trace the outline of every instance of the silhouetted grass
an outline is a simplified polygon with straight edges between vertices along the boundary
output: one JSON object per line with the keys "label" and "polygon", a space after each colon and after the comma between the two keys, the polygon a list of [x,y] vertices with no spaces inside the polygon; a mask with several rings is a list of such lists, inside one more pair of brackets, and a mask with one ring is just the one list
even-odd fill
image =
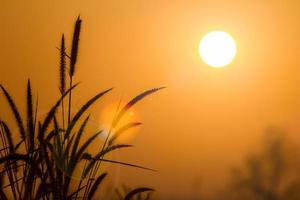
{"label": "silhouetted grass", "polygon": [[[88,148],[103,131],[99,130],[82,143],[82,139],[88,125],[90,118],[89,116],[82,121],[83,116],[94,103],[110,92],[112,88],[100,92],[91,98],[84,104],[79,109],[72,117],[71,114],[72,94],[79,83],[74,84],[73,79],[75,75],[75,68],[77,61],[80,33],[82,20],[78,17],[75,23],[70,57],[67,53],[65,45],[65,38],[63,34],[60,47],[59,90],[61,95],[49,110],[44,119],[37,119],[38,111],[38,98],[34,104],[33,101],[32,87],[29,79],[27,83],[26,96],[26,117],[22,117],[17,106],[12,97],[3,85],[0,85],[3,94],[11,110],[18,129],[12,132],[8,125],[2,119],[0,122],[0,199],[6,200],[11,199],[19,200],[36,199],[53,199],[58,200],[81,199],[93,199],[97,190],[101,187],[101,184],[108,174],[102,171],[98,177],[101,163],[104,162],[148,170],[153,170],[148,168],[120,161],[107,159],[105,157],[107,154],[120,149],[132,147],[132,145],[116,143],[119,136],[129,129],[139,126],[141,122],[131,122],[113,132],[113,128],[117,127],[118,123],[131,107],[144,98],[163,88],[155,88],[144,92],[138,95],[130,101],[118,112],[113,120],[112,126],[106,138],[104,144],[94,156],[87,152]],[[81,173],[81,179],[78,184],[72,177],[76,168],[80,162],[85,162],[85,166]],[[149,192],[154,190],[147,188],[138,188],[125,195],[124,199],[129,200],[139,193],[144,192]],[[67,79],[66,74],[67,65],[66,59],[70,59],[69,66],[69,87],[67,88],[66,83]],[[63,103],[68,96],[68,104],[66,108]],[[61,113],[57,112],[61,106]],[[65,118],[69,120],[65,123]]]}

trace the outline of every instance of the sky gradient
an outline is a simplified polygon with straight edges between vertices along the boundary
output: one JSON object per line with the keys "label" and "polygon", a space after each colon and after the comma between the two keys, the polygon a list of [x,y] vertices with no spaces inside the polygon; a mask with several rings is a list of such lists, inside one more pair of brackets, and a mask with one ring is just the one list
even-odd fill
{"label": "sky gradient", "polygon": [[[0,0],[0,82],[9,89],[20,106],[25,96],[25,84],[29,76],[32,81],[35,93],[39,95],[41,111],[46,110],[58,96],[58,80],[59,54],[58,49],[62,32],[66,35],[67,49],[70,50],[72,29],[74,21],[79,13],[83,20],[76,79],[82,83],[76,93],[77,99],[73,107],[78,106],[95,93],[113,86],[115,90],[92,109],[94,122],[100,121],[104,109],[113,102],[117,102],[121,98],[127,100],[140,92],[153,87],[165,86],[168,88],[145,100],[134,109],[134,118],[141,120],[143,124],[134,138],[129,141],[135,145],[134,149],[122,151],[119,156],[123,160],[153,168],[160,172],[156,173],[121,167],[120,177],[126,184],[135,186],[144,185],[156,188],[158,197],[174,196],[185,197],[191,194],[194,185],[200,184],[202,194],[209,194],[223,186],[231,167],[239,164],[248,152],[260,145],[260,139],[267,127],[274,126],[287,130],[294,138],[299,139],[297,123],[300,119],[299,99],[300,95],[300,2],[292,0],[280,1],[243,0],[153,1],[138,0],[86,1],[73,0],[65,1],[52,0],[38,1],[14,1]],[[211,30],[221,30],[230,33],[237,43],[237,56],[231,65],[220,69],[211,68],[202,62],[198,54],[198,45],[202,37]],[[0,111],[6,113],[5,107],[1,106]]]}

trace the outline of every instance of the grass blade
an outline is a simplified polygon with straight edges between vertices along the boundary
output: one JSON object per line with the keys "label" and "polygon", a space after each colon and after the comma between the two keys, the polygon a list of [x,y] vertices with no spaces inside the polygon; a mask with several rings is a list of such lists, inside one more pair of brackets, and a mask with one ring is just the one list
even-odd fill
{"label": "grass blade", "polygon": [[92,170],[96,162],[102,160],[101,158],[106,154],[117,149],[132,147],[132,145],[120,144],[118,145],[116,145],[108,147],[104,150],[98,153],[91,161],[86,168],[84,172],[84,176],[82,177],[86,177],[87,174]]}
{"label": "grass blade", "polygon": [[34,118],[33,109],[32,96],[30,80],[28,78],[27,89],[27,126],[28,138],[29,152],[32,152],[34,148]]}
{"label": "grass blade", "polygon": [[15,150],[13,140],[11,136],[12,135],[10,130],[4,121],[1,121],[1,123],[0,121],[1,125],[3,128],[6,138],[8,142],[8,146],[10,154],[11,153],[15,153]]}
{"label": "grass blade", "polygon": [[[101,131],[99,131],[88,139],[80,148],[74,157],[75,158],[71,158],[69,170],[69,176],[71,176],[75,168],[76,164],[84,154],[84,152],[89,145],[103,132]],[[71,181],[69,177],[66,177],[64,189],[64,194],[67,194],[67,191],[69,187],[70,181]]]}
{"label": "grass blade", "polygon": [[115,127],[127,111],[134,105],[147,96],[160,90],[166,88],[164,87],[159,87],[161,88],[156,88],[148,90],[140,94],[135,97],[125,105],[122,109],[118,114],[114,120],[112,124],[112,127]]}
{"label": "grass blade", "polygon": [[136,168],[147,170],[155,172],[157,172],[156,170],[149,168],[137,165],[124,162],[112,160],[106,159],[101,159],[103,158],[97,160],[101,160],[101,161],[110,163],[122,165]]}
{"label": "grass blade", "polygon": [[84,153],[84,152],[91,143],[103,132],[102,130],[98,132],[88,139],[80,148],[76,154],[75,157],[74,161],[77,162]]}
{"label": "grass blade", "polygon": [[100,175],[96,180],[91,188],[89,192],[87,200],[88,198],[88,200],[92,200],[92,199],[96,192],[99,186],[107,175],[107,173],[104,173]]}
{"label": "grass blade", "polygon": [[0,86],[5,96],[7,101],[9,104],[12,111],[14,115],[14,117],[17,123],[17,127],[18,126],[21,137],[21,138],[25,140],[26,136],[25,130],[21,116],[12,98],[5,88],[1,85]]}
{"label": "grass blade", "polygon": [[108,145],[111,146],[109,145],[113,144],[114,141],[126,131],[130,129],[141,125],[143,123],[137,122],[131,122],[133,123],[129,123],[123,126],[116,131],[112,136],[109,141]]}
{"label": "grass blade", "polygon": [[41,126],[39,133],[39,138],[42,138],[43,140],[45,132],[54,116],[55,116],[56,111],[62,100],[66,95],[78,85],[78,83],[76,84],[67,90],[60,98],[56,103],[50,110],[45,119],[42,125]]}
{"label": "grass blade", "polygon": [[124,200],[130,200],[136,195],[140,193],[146,192],[150,192],[154,191],[154,189],[143,187],[139,188],[137,188],[128,193],[125,197]]}
{"label": "grass blade", "polygon": [[[73,199],[73,198],[74,195],[78,195],[79,192],[86,187],[86,186],[86,185],[79,188],[75,191],[69,195],[68,195],[67,199],[69,200]],[[75,196],[75,199],[77,199],[77,196]]]}
{"label": "grass blade", "polygon": [[78,147],[80,140],[86,126],[89,119],[89,115],[84,121],[81,126],[77,134],[74,144],[72,149],[70,159],[71,157],[71,159],[75,157]]}
{"label": "grass blade", "polygon": [[75,115],[72,120],[68,127],[67,126],[66,135],[65,139],[67,139],[73,128],[76,124],[77,122],[87,109],[97,100],[107,93],[113,89],[111,88],[99,93],[86,102],[79,110]]}

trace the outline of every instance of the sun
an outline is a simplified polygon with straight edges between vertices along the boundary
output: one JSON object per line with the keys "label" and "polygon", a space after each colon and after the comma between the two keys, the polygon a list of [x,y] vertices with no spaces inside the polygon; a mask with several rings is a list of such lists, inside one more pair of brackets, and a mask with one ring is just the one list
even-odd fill
{"label": "sun", "polygon": [[237,50],[236,44],[234,40],[228,33],[221,31],[214,31],[207,33],[202,39],[199,45],[199,54],[203,61],[208,65],[212,67],[218,68],[223,67],[231,63],[233,60],[236,54]]}

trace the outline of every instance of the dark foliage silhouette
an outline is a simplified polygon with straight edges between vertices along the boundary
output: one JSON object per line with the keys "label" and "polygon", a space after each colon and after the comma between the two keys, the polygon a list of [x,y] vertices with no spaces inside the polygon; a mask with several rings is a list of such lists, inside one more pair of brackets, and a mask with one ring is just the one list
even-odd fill
{"label": "dark foliage silhouette", "polygon": [[[82,20],[78,17],[75,24],[70,57],[66,49],[64,34],[62,36],[60,48],[59,85],[60,96],[56,102],[49,110],[44,119],[38,119],[38,100],[35,101],[32,92],[32,86],[29,79],[27,83],[26,98],[26,117],[23,118],[11,95],[2,84],[0,85],[3,95],[7,102],[13,114],[17,129],[10,129],[6,122],[1,118],[0,123],[0,199],[6,200],[11,199],[19,200],[36,199],[53,199],[58,200],[81,199],[93,199],[96,193],[101,187],[101,183],[110,175],[100,170],[100,165],[104,162],[148,170],[152,169],[116,160],[111,160],[104,157],[114,151],[124,148],[129,148],[133,145],[123,144],[118,144],[118,137],[126,131],[141,124],[140,122],[132,122],[116,130],[114,129],[122,117],[135,104],[147,96],[163,88],[156,88],[146,91],[135,97],[122,109],[117,113],[109,133],[106,137],[103,145],[95,155],[88,152],[88,148],[103,131],[99,130],[90,137],[84,140],[83,137],[90,120],[89,116],[83,119],[88,110],[92,105],[110,92],[112,88],[100,92],[91,98],[76,111],[71,112],[72,102],[72,94],[77,87],[78,83],[73,83],[78,55],[79,42]],[[153,191],[151,188],[137,188],[126,195],[123,199],[131,199],[139,193],[145,193]],[[85,162],[84,168],[81,171],[80,181],[74,181],[72,177],[79,163]],[[64,100],[68,100],[68,105],[64,105]],[[67,81],[69,81],[69,87],[67,88]],[[68,75],[65,71],[69,69]],[[73,117],[70,113],[74,113]]]}

